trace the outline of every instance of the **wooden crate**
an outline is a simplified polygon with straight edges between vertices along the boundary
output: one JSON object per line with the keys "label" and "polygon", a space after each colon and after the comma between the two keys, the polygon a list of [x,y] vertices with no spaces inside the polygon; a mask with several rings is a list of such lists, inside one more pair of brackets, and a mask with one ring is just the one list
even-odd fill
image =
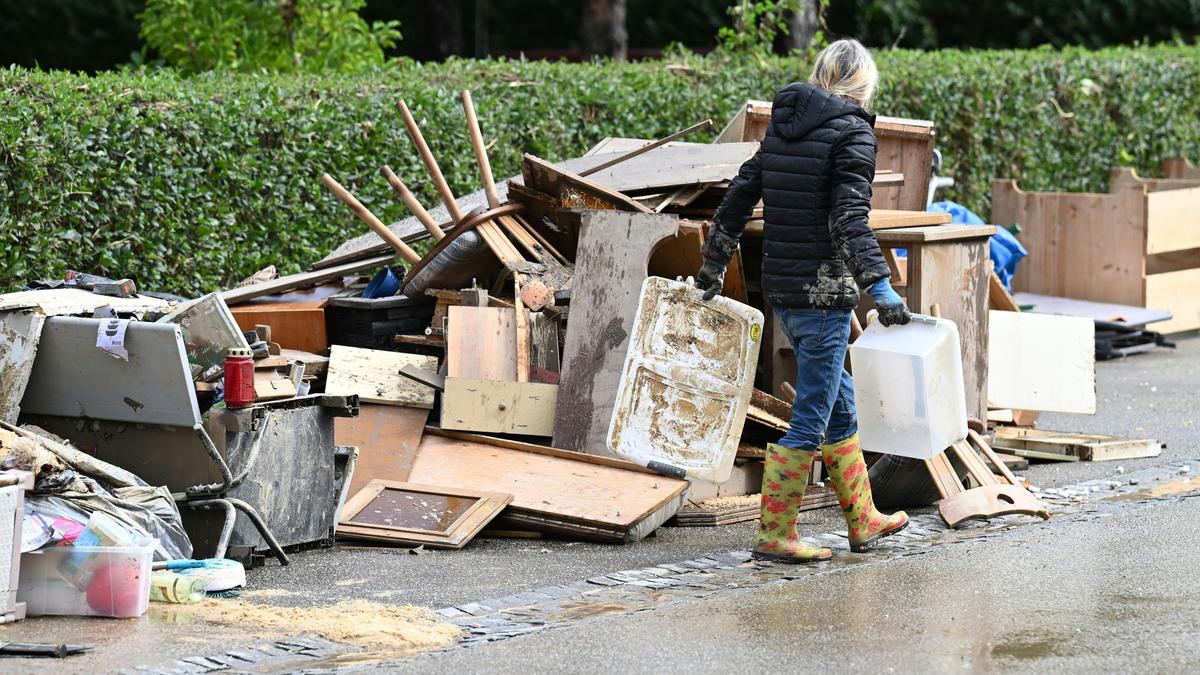
{"label": "wooden crate", "polygon": [[[932,160],[935,135],[932,121],[877,116],[874,131],[878,142],[876,173],[890,172],[903,175],[903,182],[899,184],[873,186],[872,209],[925,211],[928,198],[928,188],[932,173]],[[717,137],[716,142],[743,142],[764,140],[773,105],[769,102],[751,100],[744,104]]]}
{"label": "wooden crate", "polygon": [[1031,254],[1021,263],[1014,290],[1079,299],[1165,309],[1174,315],[1174,319],[1152,325],[1155,330],[1170,333],[1200,328],[1200,210],[1200,187],[1175,187],[1155,189],[1160,181],[1144,181],[1135,176],[1119,178],[1109,194],[1033,192],[1022,191],[1012,179],[995,181],[992,196],[992,220],[1003,226],[1019,223],[1023,230],[1019,238]]}

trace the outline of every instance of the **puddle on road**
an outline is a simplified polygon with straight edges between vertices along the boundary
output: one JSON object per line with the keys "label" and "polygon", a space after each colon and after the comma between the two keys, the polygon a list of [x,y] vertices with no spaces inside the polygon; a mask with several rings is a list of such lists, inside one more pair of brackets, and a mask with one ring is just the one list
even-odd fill
{"label": "puddle on road", "polygon": [[625,602],[593,600],[572,601],[565,603],[559,608],[545,614],[540,618],[545,618],[551,621],[573,622],[613,614],[625,614],[654,608],[662,601],[676,596],[674,594],[656,593],[637,598],[637,602]]}
{"label": "puddle on road", "polygon": [[332,670],[344,668],[358,668],[374,666],[423,653],[423,649],[376,651],[344,653],[315,658],[305,658],[267,665],[256,665],[252,672],[265,674],[302,672],[313,670]]}

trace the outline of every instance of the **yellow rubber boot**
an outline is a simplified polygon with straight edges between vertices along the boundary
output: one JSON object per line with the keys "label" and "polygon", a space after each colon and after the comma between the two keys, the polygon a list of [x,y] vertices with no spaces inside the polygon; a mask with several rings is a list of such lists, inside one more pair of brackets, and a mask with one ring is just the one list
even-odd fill
{"label": "yellow rubber boot", "polygon": [[766,452],[762,489],[760,530],[754,542],[752,554],[754,558],[792,564],[828,560],[833,556],[830,549],[816,546],[800,541],[796,528],[798,515],[813,463],[818,456],[816,452],[791,449],[777,444],[768,444]]}
{"label": "yellow rubber boot", "polygon": [[866,550],[879,539],[903,530],[910,520],[905,512],[899,511],[891,515],[884,514],[875,509],[867,469],[859,443],[858,433],[844,440],[835,444],[821,445],[821,452],[848,526],[849,541],[851,550],[857,552]]}

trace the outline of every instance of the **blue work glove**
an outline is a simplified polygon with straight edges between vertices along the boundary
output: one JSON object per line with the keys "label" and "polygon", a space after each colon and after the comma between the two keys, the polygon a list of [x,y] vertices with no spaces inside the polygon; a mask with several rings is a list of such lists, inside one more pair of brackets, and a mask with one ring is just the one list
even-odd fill
{"label": "blue work glove", "polygon": [[902,325],[908,324],[911,319],[911,313],[900,296],[895,292],[887,278],[883,278],[874,284],[870,289],[870,293],[879,312],[879,319],[883,326]]}

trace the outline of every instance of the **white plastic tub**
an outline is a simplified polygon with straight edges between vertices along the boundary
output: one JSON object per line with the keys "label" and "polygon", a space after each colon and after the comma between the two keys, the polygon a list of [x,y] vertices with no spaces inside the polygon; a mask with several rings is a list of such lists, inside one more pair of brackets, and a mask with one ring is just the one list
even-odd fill
{"label": "white plastic tub", "polygon": [[927,460],[967,436],[967,418],[959,336],[956,325],[952,321],[914,314],[912,322],[905,326],[884,327],[877,321],[871,324],[850,348],[861,445],[864,450]]}
{"label": "white plastic tub", "polygon": [[81,615],[123,617],[137,617],[146,612],[149,603],[150,581],[153,545],[147,541],[138,546],[116,547],[60,546],[22,554],[18,595],[18,601],[27,603],[28,615]]}

